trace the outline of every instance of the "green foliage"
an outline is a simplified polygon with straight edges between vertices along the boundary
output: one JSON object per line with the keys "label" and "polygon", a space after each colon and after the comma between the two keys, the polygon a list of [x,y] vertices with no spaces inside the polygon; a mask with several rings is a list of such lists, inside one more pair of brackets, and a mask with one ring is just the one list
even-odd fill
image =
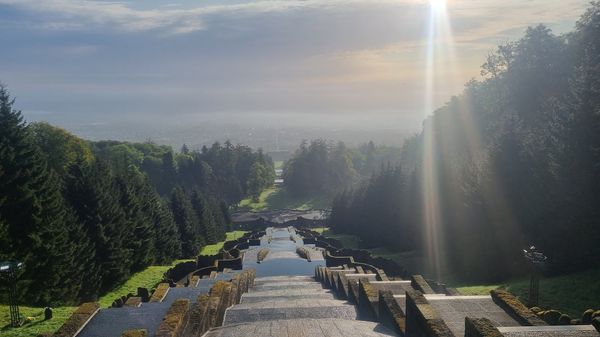
{"label": "green foliage", "polygon": [[37,122],[29,125],[33,135],[35,143],[41,149],[41,153],[45,156],[49,167],[59,174],[59,176],[64,176],[69,167],[77,162],[81,162],[86,164],[90,164],[94,158],[91,148],[87,142],[74,136],[65,130],[51,125],[45,122]]}

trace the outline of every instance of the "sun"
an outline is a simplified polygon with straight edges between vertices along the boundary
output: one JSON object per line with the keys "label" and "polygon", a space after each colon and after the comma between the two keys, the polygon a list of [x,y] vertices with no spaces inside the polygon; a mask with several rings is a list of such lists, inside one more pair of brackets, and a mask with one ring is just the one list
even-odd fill
{"label": "sun", "polygon": [[440,10],[444,10],[446,6],[446,0],[429,0],[429,3],[433,10],[439,11]]}

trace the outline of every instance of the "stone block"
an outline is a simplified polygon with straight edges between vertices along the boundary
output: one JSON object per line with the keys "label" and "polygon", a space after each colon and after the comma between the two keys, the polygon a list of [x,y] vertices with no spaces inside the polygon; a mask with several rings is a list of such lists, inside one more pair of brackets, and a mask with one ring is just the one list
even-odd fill
{"label": "stone block", "polygon": [[388,328],[402,336],[406,330],[406,317],[400,306],[394,297],[392,292],[389,290],[379,291],[378,304],[378,321]]}
{"label": "stone block", "polygon": [[190,303],[190,299],[176,299],[172,304],[159,326],[156,333],[155,337],[177,337],[181,336],[183,331],[185,327],[185,324],[189,316]]}
{"label": "stone block", "polygon": [[146,329],[134,329],[132,330],[128,330],[124,331],[121,335],[121,337],[147,337],[148,335],[148,333]]}
{"label": "stone block", "polygon": [[413,288],[419,291],[423,294],[432,294],[436,293],[433,290],[424,278],[420,275],[412,275],[411,278],[411,284]]}
{"label": "stone block", "polygon": [[160,283],[150,298],[149,302],[162,302],[162,301],[167,294],[169,290],[170,287],[168,283]]}
{"label": "stone block", "polygon": [[100,307],[99,303],[95,302],[88,302],[80,305],[67,320],[57,331],[53,336],[60,337],[72,337],[76,335],[90,320],[95,314],[99,311]]}
{"label": "stone block", "polygon": [[502,337],[502,335],[489,319],[485,318],[473,318],[465,317],[465,337]]}
{"label": "stone block", "polygon": [[513,295],[506,291],[502,290],[491,290],[490,294],[491,294],[493,301],[506,311],[507,313],[522,325],[529,326],[537,326],[546,325],[546,323],[522,303]]}

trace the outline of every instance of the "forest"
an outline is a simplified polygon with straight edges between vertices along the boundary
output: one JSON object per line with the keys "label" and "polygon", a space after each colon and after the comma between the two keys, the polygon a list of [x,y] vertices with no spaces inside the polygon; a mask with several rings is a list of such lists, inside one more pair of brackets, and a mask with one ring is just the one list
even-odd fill
{"label": "forest", "polygon": [[91,142],[77,137],[64,130],[43,122],[27,123],[20,112],[13,107],[14,101],[5,87],[0,85],[0,260],[17,260],[25,263],[19,283],[19,302],[28,304],[47,305],[75,304],[81,301],[92,300],[119,285],[133,273],[153,264],[166,264],[177,258],[194,258],[203,246],[222,240],[230,224],[229,206],[246,196],[255,194],[273,183],[274,171],[271,159],[260,151],[254,151],[246,146],[214,143],[210,148],[191,150],[184,146],[178,153],[169,147],[148,143],[132,143],[112,141]]}
{"label": "forest", "polygon": [[[478,281],[495,281],[505,279],[521,271],[524,264],[522,249],[534,245],[548,256],[547,273],[565,273],[597,266],[600,252],[600,90],[600,2],[594,2],[576,24],[576,28],[568,34],[556,35],[546,26],[530,27],[518,41],[501,45],[485,59],[481,69],[482,79],[468,82],[462,94],[452,98],[423,123],[423,130],[404,144],[399,162],[385,167],[360,186],[339,193],[333,203],[330,224],[336,231],[359,235],[367,246],[384,245],[396,251],[419,250],[426,253],[432,244],[427,222],[426,205],[436,203],[438,246],[446,269],[463,280]],[[437,193],[426,193],[431,188]]]}
{"label": "forest", "polygon": [[401,148],[383,145],[376,145],[371,141],[356,148],[349,148],[342,142],[333,143],[322,139],[317,139],[309,142],[302,142],[289,160],[284,163],[283,170],[284,187],[293,195],[297,196],[326,195],[334,196],[345,189],[352,187],[369,177],[384,165],[400,161]]}

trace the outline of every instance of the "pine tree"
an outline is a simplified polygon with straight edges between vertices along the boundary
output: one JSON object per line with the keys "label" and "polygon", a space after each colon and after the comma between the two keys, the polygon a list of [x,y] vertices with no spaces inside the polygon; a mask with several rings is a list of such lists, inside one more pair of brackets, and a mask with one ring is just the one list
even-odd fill
{"label": "pine tree", "polygon": [[152,201],[144,185],[145,183],[144,178],[140,172],[134,167],[130,167],[127,172],[118,177],[117,182],[120,192],[121,198],[120,203],[126,217],[133,227],[131,230],[131,237],[127,238],[127,248],[133,252],[132,267],[132,271],[138,271],[149,265],[154,261],[155,247],[155,230],[152,222],[150,218],[150,213],[146,212],[150,207],[148,204]]}
{"label": "pine tree", "polygon": [[132,264],[132,253],[128,247],[127,239],[132,237],[132,225],[120,205],[120,192],[116,185],[112,172],[106,163],[96,160],[90,167],[86,167],[81,164],[72,165],[67,178],[65,196],[72,206],[80,222],[84,224],[85,231],[90,240],[94,245],[94,262],[87,268],[85,278],[86,282],[81,295],[83,299],[90,299],[102,292],[109,290],[129,276]]}
{"label": "pine tree", "polygon": [[19,284],[20,298],[29,303],[45,304],[62,297],[67,301],[72,300],[77,287],[68,276],[73,263],[76,247],[69,239],[69,230],[66,220],[66,208],[60,193],[60,184],[53,172],[47,170],[47,164],[39,150],[34,144],[28,128],[23,119],[21,112],[12,108],[13,101],[4,87],[0,87],[0,231],[4,231],[3,238],[7,238],[10,244],[0,246],[0,259],[18,260],[24,262],[25,267]]}
{"label": "pine tree", "polygon": [[215,222],[210,208],[211,206],[206,199],[198,189],[194,189],[191,195],[190,201],[193,209],[199,222],[198,222],[200,234],[205,238],[206,242],[210,244],[218,242],[218,235]]}
{"label": "pine tree", "polygon": [[198,230],[198,220],[190,202],[184,190],[179,185],[173,189],[170,200],[170,207],[173,214],[173,218],[179,229],[182,251],[182,257],[188,258],[196,256],[199,252],[203,244],[203,239]]}

